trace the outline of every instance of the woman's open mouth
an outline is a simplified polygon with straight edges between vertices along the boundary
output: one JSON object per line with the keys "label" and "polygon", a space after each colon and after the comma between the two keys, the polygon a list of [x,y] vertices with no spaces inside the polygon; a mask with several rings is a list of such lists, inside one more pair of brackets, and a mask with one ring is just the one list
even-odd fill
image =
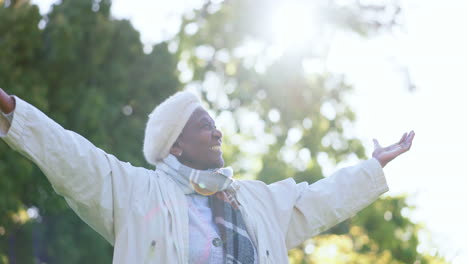
{"label": "woman's open mouth", "polygon": [[221,146],[220,145],[216,145],[211,147],[210,146],[210,150],[217,152],[221,152]]}

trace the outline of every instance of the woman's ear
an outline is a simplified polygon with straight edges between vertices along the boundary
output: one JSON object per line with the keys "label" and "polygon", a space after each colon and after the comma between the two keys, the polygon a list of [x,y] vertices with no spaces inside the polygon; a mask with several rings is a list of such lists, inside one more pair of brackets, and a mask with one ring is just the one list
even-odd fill
{"label": "woman's ear", "polygon": [[176,141],[171,148],[170,151],[171,154],[177,157],[180,157],[182,155],[183,151],[179,145],[178,141]]}

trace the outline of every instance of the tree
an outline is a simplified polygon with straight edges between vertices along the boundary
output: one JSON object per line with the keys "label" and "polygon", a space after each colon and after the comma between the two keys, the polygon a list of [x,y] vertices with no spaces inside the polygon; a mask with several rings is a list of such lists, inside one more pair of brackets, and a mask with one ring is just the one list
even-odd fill
{"label": "tree", "polygon": [[[323,169],[331,164],[350,163],[366,158],[363,147],[357,138],[348,134],[355,117],[345,98],[353,89],[346,81],[346,76],[328,71],[323,66],[321,71],[307,72],[304,66],[309,62],[325,65],[331,31],[347,31],[367,37],[377,34],[384,34],[398,25],[400,10],[397,2],[389,2],[385,4],[367,5],[352,1],[320,2],[316,6],[301,5],[310,14],[320,16],[318,34],[300,39],[286,47],[281,47],[262,21],[268,21],[268,15],[275,6],[281,5],[282,1],[229,1],[208,1],[200,10],[187,14],[178,35],[169,45],[177,48],[179,76],[188,88],[199,91],[224,124],[230,124],[224,129],[225,141],[230,141],[225,148],[228,164],[235,164],[234,168],[245,178],[256,178],[268,183],[292,177],[298,182],[305,181],[312,183],[324,177]],[[290,263],[444,263],[442,259],[429,257],[417,252],[419,226],[401,214],[401,210],[408,210],[405,197],[387,197],[381,199],[353,218],[338,225],[290,252]],[[314,31],[306,26],[300,34],[307,36]],[[333,254],[323,255],[323,250],[333,246]],[[284,25],[276,24],[279,31]],[[305,1],[288,1],[297,4]],[[287,12],[286,7],[279,12]],[[303,11],[296,9],[297,15]],[[284,30],[296,30],[290,27]]]}
{"label": "tree", "polygon": [[[102,149],[138,166],[146,165],[141,151],[147,115],[158,103],[177,90],[179,85],[175,73],[175,57],[168,52],[165,42],[155,46],[150,54],[145,54],[137,31],[126,21],[110,18],[110,1],[68,1],[54,6],[53,11],[45,17],[41,17],[36,6],[31,5],[28,1],[6,1],[0,9],[0,80],[3,87],[36,106],[66,128],[78,132]],[[111,263],[112,248],[70,210],[64,200],[56,194],[38,168],[2,143],[0,147],[0,225],[0,263],[33,263],[37,261],[48,263]]]}

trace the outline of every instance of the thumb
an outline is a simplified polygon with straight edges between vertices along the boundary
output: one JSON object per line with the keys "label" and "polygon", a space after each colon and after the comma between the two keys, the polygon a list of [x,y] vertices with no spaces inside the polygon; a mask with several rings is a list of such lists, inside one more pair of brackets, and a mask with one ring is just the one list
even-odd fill
{"label": "thumb", "polygon": [[377,139],[373,139],[374,146],[374,150],[375,149],[381,148],[381,147]]}
{"label": "thumb", "polygon": [[0,87],[0,111],[1,111],[6,114],[7,114],[13,111],[15,107],[15,103],[13,98],[9,95],[2,89]]}

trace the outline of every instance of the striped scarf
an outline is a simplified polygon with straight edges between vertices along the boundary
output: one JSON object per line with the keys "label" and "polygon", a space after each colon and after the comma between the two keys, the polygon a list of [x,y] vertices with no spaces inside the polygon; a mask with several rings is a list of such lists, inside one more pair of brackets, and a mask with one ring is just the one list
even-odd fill
{"label": "striped scarf", "polygon": [[225,263],[230,264],[252,264],[256,263],[255,253],[255,248],[246,230],[246,227],[239,209],[239,204],[236,198],[234,179],[232,179],[232,168],[225,168],[214,170],[196,170],[181,164],[176,157],[170,154],[167,158],[157,164],[157,168],[167,173],[181,188],[185,194],[191,194],[196,192],[209,197],[209,205],[213,213],[213,219],[219,230],[223,245],[225,254]]}
{"label": "striped scarf", "polygon": [[255,249],[246,230],[244,222],[238,206],[229,202],[230,198],[228,193],[224,191],[222,192],[218,192],[214,195],[210,196],[209,203],[213,211],[214,220],[220,231],[220,236],[223,242],[224,249],[226,253],[225,263],[231,264],[239,264],[237,263],[246,264],[255,263]]}

